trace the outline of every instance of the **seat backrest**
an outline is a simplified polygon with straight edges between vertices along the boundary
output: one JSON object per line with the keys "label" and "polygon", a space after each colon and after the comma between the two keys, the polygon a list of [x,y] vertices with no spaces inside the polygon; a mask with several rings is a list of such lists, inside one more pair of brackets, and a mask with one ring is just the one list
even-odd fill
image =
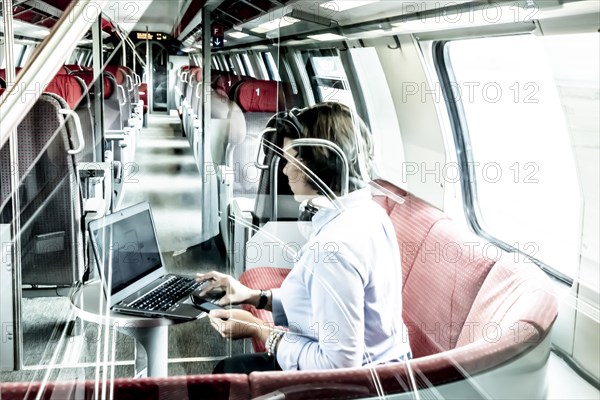
{"label": "seat backrest", "polygon": [[[120,106],[116,80],[110,73],[103,73],[103,80],[104,114],[104,126],[105,130],[118,130],[122,129],[123,125]],[[94,74],[90,71],[79,71],[71,73],[71,74],[80,78],[84,81],[90,96],[94,96]],[[102,136],[99,132],[96,139],[96,143],[98,144],[102,141]],[[92,116],[95,117],[95,109],[91,107]]]}
{"label": "seat backrest", "polygon": [[132,114],[132,104],[131,102],[129,82],[126,74],[121,67],[112,65],[106,65],[105,72],[112,74],[115,79],[117,86],[117,97],[119,100],[119,105],[121,120],[121,128],[126,127]]}
{"label": "seat backrest", "polygon": [[234,190],[234,196],[249,197],[254,198],[257,194],[262,172],[254,164],[260,151],[260,142],[259,135],[264,129],[269,119],[277,112],[284,110],[279,106],[285,103],[279,95],[280,92],[278,82],[254,80],[242,82],[236,92],[235,101],[244,112],[247,129],[246,139],[235,147],[234,154],[234,161],[242,179]]}
{"label": "seat backrest", "polygon": [[[90,102],[86,84],[82,79],[76,76],[68,75],[57,75],[53,79],[45,88],[45,92],[57,94],[64,99],[72,110],[76,112],[79,118],[85,145],[83,150],[74,155],[76,162],[92,162],[101,160],[101,153],[97,147],[98,143],[94,130],[94,125],[90,107]],[[68,131],[70,141],[73,147],[79,146],[77,133]]]}
{"label": "seat backrest", "polygon": [[81,220],[81,197],[77,178],[75,157],[66,153],[73,145],[70,141],[69,132],[75,132],[75,127],[72,118],[65,119],[58,111],[70,107],[59,95],[44,92],[18,126],[19,167],[21,211],[22,274],[22,284],[41,285],[70,285],[82,279],[86,267],[83,248],[84,244]]}

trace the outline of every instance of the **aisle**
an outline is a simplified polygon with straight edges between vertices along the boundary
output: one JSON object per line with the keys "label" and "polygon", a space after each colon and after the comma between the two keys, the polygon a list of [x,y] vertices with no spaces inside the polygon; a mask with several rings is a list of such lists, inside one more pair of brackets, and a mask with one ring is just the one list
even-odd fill
{"label": "aisle", "polygon": [[153,213],[160,246],[163,252],[178,252],[199,244],[201,240],[202,212],[201,213],[200,194],[202,182],[186,137],[182,136],[178,117],[150,115],[148,127],[144,129],[138,140],[135,161],[125,169],[127,182],[122,208],[143,201],[149,201]]}

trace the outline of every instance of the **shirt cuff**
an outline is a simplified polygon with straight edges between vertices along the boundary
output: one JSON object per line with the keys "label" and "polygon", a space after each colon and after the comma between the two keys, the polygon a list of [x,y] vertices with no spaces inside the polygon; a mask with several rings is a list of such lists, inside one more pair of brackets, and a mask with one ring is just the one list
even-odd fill
{"label": "shirt cuff", "polygon": [[299,370],[299,361],[300,355],[304,346],[308,345],[311,340],[305,337],[302,337],[292,333],[286,333],[279,342],[276,353],[277,361],[282,370],[286,371],[291,370]]}
{"label": "shirt cuff", "polygon": [[272,303],[271,305],[273,321],[274,321],[275,325],[288,326],[287,318],[281,302],[280,293],[280,289],[271,289],[272,297]]}

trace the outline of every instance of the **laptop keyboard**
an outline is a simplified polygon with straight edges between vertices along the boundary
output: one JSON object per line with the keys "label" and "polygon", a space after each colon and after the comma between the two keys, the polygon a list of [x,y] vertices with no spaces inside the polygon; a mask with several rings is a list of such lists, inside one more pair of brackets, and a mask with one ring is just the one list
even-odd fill
{"label": "laptop keyboard", "polygon": [[191,292],[201,284],[197,282],[192,278],[189,278],[173,276],[152,291],[141,297],[131,304],[130,307],[152,311],[156,310],[163,311],[167,311],[179,300],[186,294]]}

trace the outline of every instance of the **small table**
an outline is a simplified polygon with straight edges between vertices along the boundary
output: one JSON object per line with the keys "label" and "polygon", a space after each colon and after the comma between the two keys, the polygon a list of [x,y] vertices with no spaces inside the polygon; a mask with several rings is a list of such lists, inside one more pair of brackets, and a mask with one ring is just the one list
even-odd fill
{"label": "small table", "polygon": [[95,323],[101,326],[110,326],[134,338],[144,347],[147,357],[147,377],[168,377],[168,326],[187,321],[162,318],[154,318],[133,316],[109,311],[100,280],[84,285],[72,299],[75,315],[85,321]]}

